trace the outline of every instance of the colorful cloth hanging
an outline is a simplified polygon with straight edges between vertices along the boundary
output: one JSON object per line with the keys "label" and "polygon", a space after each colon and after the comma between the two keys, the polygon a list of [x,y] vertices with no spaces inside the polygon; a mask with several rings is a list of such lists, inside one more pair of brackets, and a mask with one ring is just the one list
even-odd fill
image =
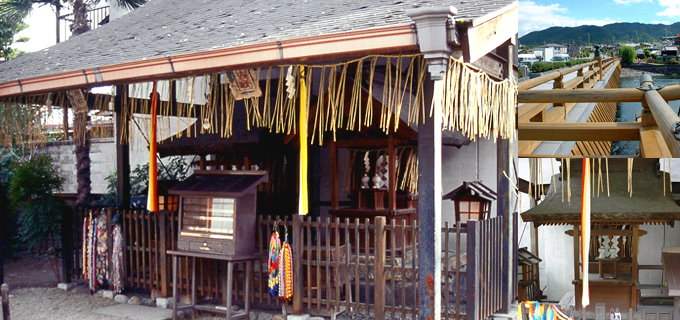
{"label": "colorful cloth hanging", "polygon": [[268,280],[268,284],[269,292],[272,297],[276,297],[279,293],[279,276],[278,272],[279,267],[281,243],[279,237],[278,231],[274,231],[271,237],[270,242],[269,250],[268,269],[269,276]]}
{"label": "colorful cloth hanging", "polygon": [[113,286],[114,292],[121,293],[125,284],[122,280],[124,272],[123,270],[124,266],[123,261],[123,240],[121,227],[120,225],[116,225],[113,230],[113,243],[112,264],[111,279]]}
{"label": "colorful cloth hanging", "polygon": [[282,245],[280,254],[279,273],[280,282],[279,283],[279,297],[284,300],[287,300],[291,298],[293,294],[293,280],[292,251],[290,246],[286,238]]}
{"label": "colorful cloth hanging", "polygon": [[557,305],[547,304],[543,304],[539,302],[532,301],[519,302],[518,315],[518,319],[521,320],[573,320],[573,318],[566,316],[560,309]]}
{"label": "colorful cloth hanging", "polygon": [[[107,218],[105,214],[99,214],[96,212],[90,212],[85,218],[83,224],[83,242],[82,251],[83,249],[82,259],[83,279],[87,281],[92,294],[96,292],[98,287],[107,284],[110,278],[109,271],[108,235],[107,224]],[[122,244],[119,252],[122,254]],[[121,258],[121,266],[122,264],[122,257]]]}
{"label": "colorful cloth hanging", "polygon": [[97,285],[101,286],[108,282],[109,277],[108,276],[109,265],[108,256],[108,239],[107,222],[106,215],[102,214],[97,220],[96,235],[96,257],[95,264]]}

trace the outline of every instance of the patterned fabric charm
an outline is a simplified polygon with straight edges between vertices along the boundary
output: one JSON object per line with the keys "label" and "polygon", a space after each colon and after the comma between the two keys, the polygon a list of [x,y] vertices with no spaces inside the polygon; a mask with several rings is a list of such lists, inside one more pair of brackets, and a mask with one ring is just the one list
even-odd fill
{"label": "patterned fabric charm", "polygon": [[279,293],[279,297],[284,300],[287,300],[291,298],[293,294],[293,283],[292,252],[291,248],[288,242],[284,241],[282,245],[280,256],[279,272],[280,282]]}
{"label": "patterned fabric charm", "polygon": [[274,231],[271,237],[270,242],[269,250],[268,269],[269,274],[268,283],[269,292],[272,297],[276,297],[278,295],[279,283],[279,256],[281,245],[279,237],[278,231]]}
{"label": "patterned fabric charm", "polygon": [[111,279],[113,286],[114,292],[121,293],[123,289],[124,283],[122,279],[124,273],[123,268],[124,268],[123,259],[123,240],[121,227],[120,225],[116,225],[113,230],[113,242],[112,265],[112,270]]}

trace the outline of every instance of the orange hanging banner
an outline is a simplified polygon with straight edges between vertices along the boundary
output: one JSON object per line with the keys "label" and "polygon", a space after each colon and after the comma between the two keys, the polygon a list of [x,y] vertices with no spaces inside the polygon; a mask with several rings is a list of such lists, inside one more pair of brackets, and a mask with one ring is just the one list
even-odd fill
{"label": "orange hanging banner", "polygon": [[157,149],[157,122],[158,104],[159,96],[157,92],[157,83],[154,81],[151,96],[150,128],[149,149],[149,177],[147,203],[147,210],[153,212],[158,212],[158,197],[157,186],[158,182],[157,173],[157,163],[156,159]]}
{"label": "orange hanging banner", "polygon": [[590,304],[589,295],[589,259],[590,237],[590,229],[591,225],[590,220],[591,191],[590,174],[590,159],[585,158],[583,159],[582,194],[581,228],[581,255],[582,263],[583,285],[582,300],[581,304],[584,309]]}

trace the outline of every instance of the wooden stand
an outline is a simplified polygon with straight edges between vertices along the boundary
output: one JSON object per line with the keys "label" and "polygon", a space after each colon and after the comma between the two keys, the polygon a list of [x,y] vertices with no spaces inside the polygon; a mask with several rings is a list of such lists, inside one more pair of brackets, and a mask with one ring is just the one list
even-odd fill
{"label": "wooden stand", "polygon": [[619,258],[596,258],[595,260],[599,261],[598,262],[598,267],[599,277],[601,278],[603,277],[603,273],[602,268],[603,263],[613,263],[614,267],[614,276],[616,279],[617,275],[617,270]]}
{"label": "wooden stand", "polygon": [[[250,304],[249,303],[253,261],[259,258],[254,255],[250,256],[232,257],[210,254],[205,254],[194,252],[167,250],[167,253],[172,255],[173,271],[173,295],[175,303],[173,305],[173,320],[177,319],[176,315],[178,310],[190,309],[199,310],[217,313],[226,313],[226,320],[242,318],[249,318]],[[226,303],[226,307],[210,305],[196,305],[196,272],[195,265],[196,258],[205,258],[226,261],[227,265],[227,274],[224,285],[225,287]],[[179,256],[190,257],[191,263],[191,305],[178,306],[179,297],[177,293],[177,275],[178,271],[177,262]],[[236,314],[232,314],[231,305],[232,307],[232,281],[234,264],[239,262],[246,262],[245,297],[245,301],[244,312],[240,312]]]}

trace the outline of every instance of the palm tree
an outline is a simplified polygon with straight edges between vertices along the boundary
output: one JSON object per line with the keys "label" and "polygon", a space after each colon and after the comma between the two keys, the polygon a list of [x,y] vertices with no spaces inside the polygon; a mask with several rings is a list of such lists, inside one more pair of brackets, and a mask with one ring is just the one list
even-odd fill
{"label": "palm tree", "polygon": [[[81,90],[72,90],[67,93],[69,101],[75,112],[74,131],[75,152],[77,161],[77,196],[76,205],[89,205],[91,201],[90,158],[90,134],[87,128],[89,108]],[[73,10],[74,18],[70,28],[74,37],[90,30],[87,15],[88,7],[94,6],[100,0],[0,0],[0,20],[7,21],[23,21],[30,13],[34,5],[50,5],[57,11],[65,5],[70,5]],[[116,5],[129,9],[135,9],[144,4],[147,0],[114,0]]]}

